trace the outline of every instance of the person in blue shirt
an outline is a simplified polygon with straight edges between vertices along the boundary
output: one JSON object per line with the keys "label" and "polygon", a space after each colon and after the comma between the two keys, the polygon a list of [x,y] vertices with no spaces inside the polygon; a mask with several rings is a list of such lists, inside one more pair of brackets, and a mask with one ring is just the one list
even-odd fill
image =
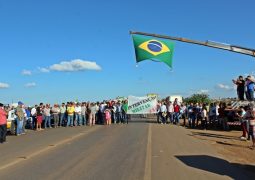
{"label": "person in blue shirt", "polygon": [[29,108],[27,107],[25,107],[26,118],[25,122],[26,122],[25,126],[30,126],[28,127],[32,129],[32,121],[31,112]]}
{"label": "person in blue shirt", "polygon": [[254,85],[255,81],[252,77],[251,79],[251,76],[247,76],[246,80],[247,92],[247,100],[252,101],[254,100]]}

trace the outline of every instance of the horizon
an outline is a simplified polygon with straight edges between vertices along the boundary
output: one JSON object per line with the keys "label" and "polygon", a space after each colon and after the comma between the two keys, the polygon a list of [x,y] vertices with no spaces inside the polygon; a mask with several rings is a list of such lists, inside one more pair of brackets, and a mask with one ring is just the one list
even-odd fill
{"label": "horizon", "polygon": [[228,3],[217,0],[213,2],[181,1],[174,1],[158,0],[156,8],[153,1],[136,1],[120,2],[113,0],[105,2],[98,1],[86,2],[79,0],[74,2],[52,1],[35,2],[31,0],[19,1],[0,1],[0,18],[1,26],[0,56],[2,68],[2,75],[0,79],[0,102],[6,103],[22,101],[26,104],[35,104],[40,102],[59,103],[77,99],[81,101],[101,101],[107,99],[113,99],[119,96],[144,96],[149,93],[156,93],[163,97],[171,95],[179,95],[186,97],[196,93],[207,93],[212,98],[236,97],[236,90],[232,80],[241,75],[245,76],[255,74],[253,57],[211,48],[174,41],[173,64],[172,70],[163,63],[156,63],[149,60],[136,64],[134,48],[130,30],[187,38],[202,41],[208,40],[225,43],[234,44],[246,47],[255,47],[255,39],[254,35],[255,27],[247,17],[254,17],[255,13],[253,9],[255,2],[250,0],[246,3],[240,1]]}

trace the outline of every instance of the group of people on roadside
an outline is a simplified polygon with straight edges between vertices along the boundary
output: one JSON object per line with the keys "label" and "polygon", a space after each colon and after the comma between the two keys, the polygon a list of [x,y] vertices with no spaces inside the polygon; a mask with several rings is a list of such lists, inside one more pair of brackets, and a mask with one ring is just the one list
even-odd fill
{"label": "group of people on roadside", "polygon": [[27,128],[39,131],[49,128],[67,127],[82,126],[93,126],[96,124],[109,125],[113,123],[117,124],[128,123],[129,118],[127,114],[127,110],[128,106],[127,101],[118,101],[113,100],[109,101],[104,101],[100,103],[88,102],[72,102],[62,103],[61,105],[55,104],[52,106],[49,104],[40,103],[40,104],[33,107],[26,107],[20,100],[17,107],[6,107],[2,104],[0,104],[0,143],[6,142],[7,123],[7,119],[11,121],[11,133],[19,136],[25,133]]}
{"label": "group of people on roadside", "polygon": [[[214,125],[219,116],[219,109],[220,107],[218,103],[211,103],[210,105],[206,104],[198,103],[190,103],[188,104],[179,102],[177,98],[173,102],[165,100],[161,101],[158,101],[158,107],[157,122],[163,124],[169,123],[171,124],[175,124],[179,125],[180,124],[180,120],[182,117],[183,121],[183,125],[185,126],[187,125],[191,128],[199,127],[199,122],[201,122],[201,127],[205,129],[208,127],[208,122],[210,126],[211,125]],[[188,120],[188,125],[186,121],[186,120]]]}
{"label": "group of people on roadside", "polygon": [[255,79],[251,76],[250,75],[248,76],[244,79],[243,76],[239,76],[235,81],[234,79],[232,80],[233,82],[237,87],[237,95],[239,100],[243,101],[245,100],[244,96],[245,98],[246,96],[246,100],[250,101],[254,101],[254,97]]}
{"label": "group of people on roadside", "polygon": [[[230,104],[224,102],[218,103],[219,102],[207,104],[197,103],[190,103],[186,105],[185,103],[179,103],[177,98],[174,102],[165,100],[161,101],[158,101],[158,105],[157,122],[163,124],[169,123],[179,125],[181,117],[183,120],[183,126],[193,128],[210,129],[208,128],[228,130],[228,121],[233,118],[237,118],[241,123],[241,128],[243,133],[240,140],[249,140],[251,139],[253,143],[251,147],[253,150],[255,147],[255,106],[251,103],[245,107],[240,107],[237,109],[233,109]],[[186,120],[188,120],[188,124],[186,124]]]}

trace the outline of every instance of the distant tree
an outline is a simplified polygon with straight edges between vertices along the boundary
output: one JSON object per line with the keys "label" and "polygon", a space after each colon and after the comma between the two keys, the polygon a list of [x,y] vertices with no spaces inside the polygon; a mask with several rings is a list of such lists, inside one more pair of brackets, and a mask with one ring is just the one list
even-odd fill
{"label": "distant tree", "polygon": [[189,97],[185,98],[184,97],[184,102],[187,103],[210,103],[211,101],[211,99],[210,99],[208,94],[194,94]]}

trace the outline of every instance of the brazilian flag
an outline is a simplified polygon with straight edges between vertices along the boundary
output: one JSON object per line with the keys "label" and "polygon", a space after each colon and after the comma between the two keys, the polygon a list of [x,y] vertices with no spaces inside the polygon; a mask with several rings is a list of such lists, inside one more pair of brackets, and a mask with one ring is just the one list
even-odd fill
{"label": "brazilian flag", "polygon": [[139,62],[143,61],[144,60],[151,60],[160,62],[164,62],[166,64],[171,68],[172,68],[172,59],[174,47],[174,43],[167,40],[159,40],[151,37],[139,35],[132,35],[133,40],[134,44],[135,51],[136,57],[136,61]]}

